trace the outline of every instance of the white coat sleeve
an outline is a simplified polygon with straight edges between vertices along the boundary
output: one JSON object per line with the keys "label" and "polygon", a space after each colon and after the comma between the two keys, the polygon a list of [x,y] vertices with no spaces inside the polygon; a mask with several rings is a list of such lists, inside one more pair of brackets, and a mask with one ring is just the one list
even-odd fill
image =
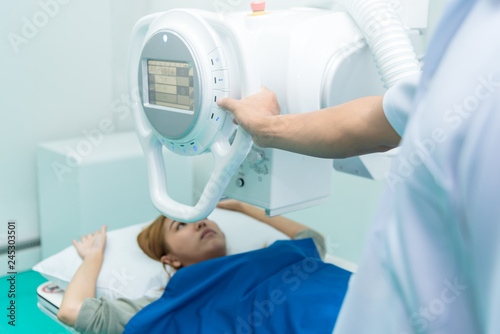
{"label": "white coat sleeve", "polygon": [[383,105],[384,113],[387,119],[396,132],[402,137],[403,136],[410,113],[412,111],[416,93],[420,81],[421,73],[412,75],[402,79],[387,91],[383,99]]}

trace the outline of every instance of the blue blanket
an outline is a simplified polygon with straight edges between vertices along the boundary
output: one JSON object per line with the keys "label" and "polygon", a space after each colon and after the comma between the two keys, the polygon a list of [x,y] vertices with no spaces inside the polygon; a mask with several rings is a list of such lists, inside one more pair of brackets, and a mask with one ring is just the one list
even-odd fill
{"label": "blue blanket", "polygon": [[124,333],[207,333],[230,334],[271,333],[331,333],[347,289],[350,273],[333,265],[322,262],[312,239],[278,241],[266,248],[250,252],[213,259],[180,269],[171,279],[161,298],[142,309],[126,325]]}

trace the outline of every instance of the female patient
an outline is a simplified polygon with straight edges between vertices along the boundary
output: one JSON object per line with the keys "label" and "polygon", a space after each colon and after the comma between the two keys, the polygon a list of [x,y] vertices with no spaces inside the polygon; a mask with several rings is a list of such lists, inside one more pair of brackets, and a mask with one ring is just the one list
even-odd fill
{"label": "female patient", "polygon": [[227,256],[226,238],[215,222],[206,219],[193,223],[183,223],[161,216],[139,234],[137,240],[142,250],[150,257],[177,270],[159,299],[145,297],[136,300],[95,298],[95,285],[102,264],[106,238],[106,225],[92,235],[82,237],[80,243],[73,239],[73,244],[84,261],[67,287],[58,315],[58,319],[83,333],[146,333],[166,332],[177,333],[214,333],[293,332],[324,333],[326,328],[331,332],[346,290],[349,273],[331,265],[324,264],[318,257],[318,252],[324,257],[325,247],[323,236],[305,226],[284,217],[266,217],[263,210],[241,202],[230,200],[218,203],[220,208],[242,212],[279,230],[294,240],[276,242],[268,248],[242,254]]}

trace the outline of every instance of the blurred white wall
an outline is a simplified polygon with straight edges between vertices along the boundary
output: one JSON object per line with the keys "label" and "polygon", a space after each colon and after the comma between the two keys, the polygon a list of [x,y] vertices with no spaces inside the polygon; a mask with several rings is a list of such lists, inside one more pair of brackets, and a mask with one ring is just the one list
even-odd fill
{"label": "blurred white wall", "polygon": [[[128,53],[128,39],[134,23],[141,17],[149,13],[180,7],[213,10],[248,10],[250,1],[238,0],[213,0],[209,1],[189,0],[143,0],[139,1],[121,0],[100,1],[94,0],[81,1],[73,0],[36,0],[10,1],[2,0],[0,6],[0,134],[0,247],[6,246],[6,226],[9,219],[18,221],[17,242],[39,238],[37,210],[35,163],[35,146],[40,142],[78,136],[85,132],[98,128],[101,120],[110,118],[116,131],[133,129],[132,118],[128,109],[126,74]],[[357,179],[347,175],[335,174],[332,189],[337,193],[331,198],[334,205],[320,207],[296,214],[304,223],[308,222],[342,244],[338,254],[350,260],[356,261],[360,253],[360,246],[382,187],[380,183]],[[271,10],[282,9],[302,5],[306,1],[268,0],[267,7]],[[431,21],[437,19],[445,0],[431,0]]]}
{"label": "blurred white wall", "polygon": [[112,95],[112,74],[109,69],[112,56],[111,37],[108,2],[94,0],[84,1],[46,1],[27,0],[0,2],[0,104],[1,119],[0,126],[0,245],[4,245],[7,221],[14,218],[17,222],[17,242],[39,237],[38,228],[36,198],[35,147],[38,142],[78,135],[83,130],[96,128],[100,119],[111,116],[109,107]]}

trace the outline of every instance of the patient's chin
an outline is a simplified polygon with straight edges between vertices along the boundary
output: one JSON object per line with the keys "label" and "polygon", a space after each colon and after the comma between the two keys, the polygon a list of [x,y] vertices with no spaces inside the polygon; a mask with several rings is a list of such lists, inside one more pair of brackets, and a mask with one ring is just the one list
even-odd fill
{"label": "patient's chin", "polygon": [[225,240],[217,239],[213,238],[215,239],[209,241],[207,244],[206,251],[205,255],[209,258],[215,258],[227,255],[227,249],[226,245]]}

